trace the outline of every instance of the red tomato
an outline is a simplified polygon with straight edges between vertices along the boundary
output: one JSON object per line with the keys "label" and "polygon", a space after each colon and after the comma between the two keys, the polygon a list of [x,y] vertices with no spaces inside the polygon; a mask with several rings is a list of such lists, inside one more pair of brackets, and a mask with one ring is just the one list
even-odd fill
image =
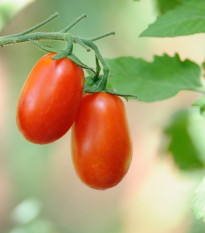
{"label": "red tomato", "polygon": [[79,67],[73,62],[67,58],[63,58],[58,60],[52,60],[52,57],[56,54],[47,54],[38,61],[34,67],[25,83],[20,96],[17,109],[17,124],[19,129],[26,139],[34,143],[45,144],[55,141],[66,133],[73,123],[77,115],[82,97],[84,82],[84,76],[83,69]]}
{"label": "red tomato", "polygon": [[77,173],[82,181],[89,186],[96,189],[106,189],[114,186],[120,182],[128,170],[131,160],[132,147],[126,117],[124,104],[119,97],[106,93],[100,92],[93,94],[85,94],[82,99],[79,112],[72,128],[72,152],[74,165]]}

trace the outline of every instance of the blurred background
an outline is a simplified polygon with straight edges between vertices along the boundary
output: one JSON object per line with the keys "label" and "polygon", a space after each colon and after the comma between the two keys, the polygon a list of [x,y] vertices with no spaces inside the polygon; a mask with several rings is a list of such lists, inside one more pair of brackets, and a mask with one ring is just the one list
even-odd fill
{"label": "blurred background", "polygon": [[[168,123],[172,115],[179,109],[187,109],[190,105],[199,95],[191,92],[183,92],[171,99],[164,101],[152,103],[146,103],[135,101],[125,102],[133,143],[133,159],[129,171],[121,183],[115,187],[105,191],[94,190],[87,187],[76,176],[71,159],[70,132],[54,143],[47,145],[37,145],[27,142],[18,131],[15,120],[18,97],[22,87],[29,73],[36,62],[44,53],[30,43],[26,43],[4,47],[0,49],[0,171],[0,232],[17,233],[139,233],[205,233],[205,227],[202,222],[194,220],[190,206],[193,191],[198,183],[197,175],[181,173],[170,157],[161,158],[161,148],[165,142],[162,137],[163,129]],[[89,17],[72,30],[73,34],[85,37],[91,37],[115,30],[116,35],[100,40],[97,44],[104,57],[109,58],[120,56],[128,56],[141,57],[147,60],[151,61],[154,54],[160,55],[165,52],[172,56],[177,51],[182,59],[188,58],[199,63],[203,62],[205,50],[204,35],[198,35],[169,39],[139,38],[139,34],[157,17],[158,11],[154,0],[144,0],[139,2],[119,0],[106,0],[102,1],[90,0],[43,0],[33,1],[17,0],[13,2],[17,10],[27,2],[32,2],[19,12],[13,20],[2,30],[1,36],[20,32],[40,22],[55,12],[59,12],[61,16],[42,29],[48,31],[56,31],[62,29],[77,17],[84,13]],[[76,47],[74,52],[90,65],[94,64],[93,54],[88,54],[80,48]],[[61,43],[48,43],[60,47],[65,46]],[[0,0],[0,6],[6,1]]]}

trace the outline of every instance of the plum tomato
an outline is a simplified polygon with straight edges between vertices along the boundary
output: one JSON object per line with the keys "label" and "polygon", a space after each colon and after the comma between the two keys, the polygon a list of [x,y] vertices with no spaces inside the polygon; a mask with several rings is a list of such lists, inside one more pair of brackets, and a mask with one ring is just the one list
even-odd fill
{"label": "plum tomato", "polygon": [[75,119],[81,102],[84,85],[84,73],[82,68],[78,66],[72,61],[66,57],[58,60],[53,60],[52,58],[55,54],[51,53],[44,56],[35,64],[24,85],[20,95],[17,107],[17,112],[16,119],[18,127],[20,131],[28,141],[39,144],[45,144],[53,142],[61,137],[69,130]]}
{"label": "plum tomato", "polygon": [[130,165],[132,154],[132,148],[124,104],[118,96],[103,92],[84,94],[80,105],[80,109],[72,128],[72,157],[75,169],[81,180],[88,186],[95,189],[99,189],[103,190],[114,186],[119,183],[127,172]]}

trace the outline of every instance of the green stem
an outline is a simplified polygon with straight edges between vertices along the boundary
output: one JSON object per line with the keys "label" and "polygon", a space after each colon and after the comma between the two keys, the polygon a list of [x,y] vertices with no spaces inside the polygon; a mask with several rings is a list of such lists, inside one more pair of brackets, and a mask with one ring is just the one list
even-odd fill
{"label": "green stem", "polygon": [[[54,52],[58,53],[52,59],[59,59],[66,56],[72,60],[77,64],[83,68],[91,70],[94,74],[94,81],[100,81],[98,87],[102,91],[106,89],[107,81],[109,75],[110,69],[107,63],[101,54],[98,48],[94,43],[94,41],[101,39],[110,35],[114,35],[114,32],[110,32],[100,36],[94,38],[88,39],[83,38],[79,37],[75,37],[68,33],[67,32],[87,16],[83,15],[76,19],[75,21],[59,32],[51,32],[47,33],[43,32],[38,32],[30,33],[46,24],[58,16],[58,12],[54,14],[47,19],[37,25],[36,25],[29,29],[18,34],[0,37],[0,47],[11,44],[20,43],[30,41],[40,48],[48,52]],[[79,44],[83,47],[88,51],[92,50],[95,52],[96,60],[96,72],[91,68],[84,64],[72,53],[73,47],[74,42]],[[41,40],[54,40],[65,41],[67,42],[67,46],[65,50],[57,50],[40,44],[40,43],[36,42]],[[100,70],[101,68],[99,62],[102,64],[103,70],[103,75],[100,75]]]}
{"label": "green stem", "polygon": [[50,53],[59,53],[59,51],[53,48],[43,45],[38,42],[31,40],[32,43],[42,50]]}
{"label": "green stem", "polygon": [[55,12],[57,13],[55,13],[49,17],[49,18],[42,22],[36,25],[29,29],[22,32],[18,34],[12,35],[14,36],[18,36],[25,35],[32,32],[41,27],[45,25],[54,19],[59,16],[59,13]]}
{"label": "green stem", "polygon": [[25,42],[33,40],[58,40],[65,41],[65,37],[69,34],[67,33],[55,33],[57,32],[51,33],[47,33],[35,32],[37,33],[33,33],[26,35],[14,36],[10,37],[6,36],[4,37],[0,37],[0,47],[2,47],[6,45],[12,44]]}
{"label": "green stem", "polygon": [[103,91],[106,87],[110,69],[107,63],[102,56],[98,48],[92,41],[84,39],[81,39],[84,43],[94,51],[97,57],[100,61],[103,66],[103,74],[102,79],[100,83],[100,86]]}
{"label": "green stem", "polygon": [[64,29],[60,31],[60,32],[64,33],[68,31],[76,25],[82,20],[88,16],[84,14],[82,15],[78,18],[72,23],[69,25]]}
{"label": "green stem", "polygon": [[67,46],[65,50],[65,53],[68,55],[72,54],[73,48],[73,39],[71,35],[69,33],[65,38],[67,42]]}
{"label": "green stem", "polygon": [[91,71],[95,74],[95,71],[94,70],[83,63],[73,54],[66,56],[79,66],[85,69],[87,69]]}
{"label": "green stem", "polygon": [[96,82],[99,77],[101,68],[99,62],[98,58],[95,54],[96,68],[96,74],[94,78],[94,82],[95,80]]}
{"label": "green stem", "polygon": [[76,43],[77,43],[87,50],[88,53],[90,50],[90,48],[78,37],[73,37],[73,41]]}
{"label": "green stem", "polygon": [[100,39],[104,38],[111,35],[115,35],[115,32],[110,32],[108,33],[107,33],[97,37],[89,39],[90,40],[93,42]]}

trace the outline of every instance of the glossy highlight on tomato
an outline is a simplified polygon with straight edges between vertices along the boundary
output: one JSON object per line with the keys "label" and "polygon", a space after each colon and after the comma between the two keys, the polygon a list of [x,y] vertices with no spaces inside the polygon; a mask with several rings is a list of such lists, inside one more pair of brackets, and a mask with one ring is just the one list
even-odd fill
{"label": "glossy highlight on tomato", "polygon": [[132,148],[131,143],[124,105],[121,99],[117,96],[108,93],[100,92],[93,94],[85,94],[82,99],[79,112],[72,128],[72,156],[76,172],[82,181],[91,188],[103,190],[114,186],[119,183],[127,172],[130,165],[132,154]]}
{"label": "glossy highlight on tomato", "polygon": [[51,53],[42,57],[36,64],[29,75],[22,89],[18,103],[16,121],[20,131],[28,141],[39,144],[45,144],[53,142],[65,134],[69,130],[75,119],[81,102],[84,84],[84,76],[83,69],[67,58],[63,58],[58,60],[53,60],[52,58],[55,54]]}

